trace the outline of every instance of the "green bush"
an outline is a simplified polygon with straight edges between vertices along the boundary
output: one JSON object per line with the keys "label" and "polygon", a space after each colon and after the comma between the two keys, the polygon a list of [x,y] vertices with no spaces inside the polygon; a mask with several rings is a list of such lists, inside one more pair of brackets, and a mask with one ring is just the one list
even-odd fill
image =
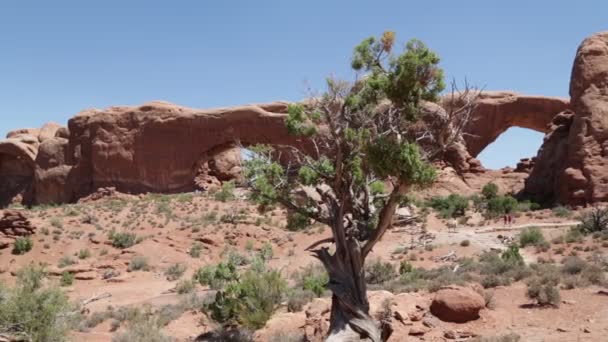
{"label": "green bush", "polygon": [[176,286],[176,290],[178,294],[185,294],[193,292],[195,288],[195,282],[192,280],[182,280],[178,282]]}
{"label": "green bush", "polygon": [[134,256],[129,263],[127,270],[128,272],[139,271],[149,271],[150,267],[149,266],[148,260],[146,257],[142,256]]}
{"label": "green bush", "polygon": [[112,342],[170,342],[173,340],[166,336],[161,332],[159,323],[157,321],[155,317],[142,317],[130,322],[125,331],[116,335],[112,338]]}
{"label": "green bush", "polygon": [[124,233],[119,233],[112,231],[109,235],[109,239],[110,239],[113,247],[123,249],[131,247],[139,243],[143,240],[142,238],[137,236],[136,234],[123,232]]}
{"label": "green bush", "polygon": [[516,199],[510,196],[498,196],[488,200],[487,207],[486,216],[491,217],[497,217],[506,214],[514,212],[518,205],[518,203]]}
{"label": "green bush", "polygon": [[60,285],[63,286],[71,286],[73,283],[75,278],[74,274],[73,274],[69,272],[63,272],[60,281]]}
{"label": "green bush", "polygon": [[290,291],[288,295],[287,308],[289,312],[300,312],[306,304],[312,301],[317,295],[313,292],[309,290],[295,289]]}
{"label": "green bush", "polygon": [[557,206],[552,209],[553,214],[558,217],[565,218],[572,216],[572,212],[567,208],[563,206]]}
{"label": "green bush", "polygon": [[530,245],[534,246],[538,246],[546,242],[543,234],[540,229],[535,227],[530,227],[532,228],[527,228],[522,231],[519,235],[519,245],[523,248]]}
{"label": "green bush", "polygon": [[329,281],[329,277],[324,267],[320,265],[309,265],[297,273],[294,274],[293,278],[295,278],[296,287],[302,290],[310,291],[315,294],[316,297],[321,297],[327,290],[327,285]]}
{"label": "green bush", "polygon": [[409,273],[414,271],[414,266],[409,262],[405,260],[403,260],[400,262],[399,269],[399,274],[402,275]]}
{"label": "green bush", "polygon": [[0,329],[6,328],[8,334],[19,337],[27,337],[27,340],[34,342],[52,342],[67,341],[67,334],[73,323],[71,320],[74,316],[70,314],[74,308],[69,304],[67,296],[57,288],[46,288],[42,286],[45,273],[43,266],[29,265],[18,272],[15,288],[6,288],[0,287]]}
{"label": "green bush", "polygon": [[265,325],[281,302],[286,290],[287,286],[286,282],[277,271],[268,271],[263,273],[248,271],[241,278],[238,282],[229,284],[224,290],[216,293],[215,301],[209,305],[209,310],[212,318],[221,323],[235,321],[247,328],[254,329],[260,329]]}
{"label": "green bush", "polygon": [[292,212],[288,214],[287,220],[287,224],[286,228],[290,231],[300,231],[307,228],[311,225],[311,221],[309,217],[297,212]]}
{"label": "green bush", "polygon": [[193,279],[202,285],[206,285],[216,290],[221,289],[227,285],[238,280],[238,275],[236,267],[233,263],[220,263],[216,265],[209,265],[199,269],[194,273]]}
{"label": "green bush", "polygon": [[235,198],[234,189],[235,191],[235,185],[234,181],[223,182],[221,189],[217,192],[216,192],[214,196],[215,200],[223,202],[234,200]]}
{"label": "green bush", "polygon": [[267,242],[265,243],[264,243],[258,254],[260,259],[265,262],[271,260],[274,254],[272,244],[271,244]]}
{"label": "green bush", "polygon": [[465,212],[468,207],[468,199],[456,194],[452,194],[446,197],[434,197],[429,200],[428,205],[437,211],[442,218],[453,218],[457,217],[464,216]]}
{"label": "green bush", "polygon": [[524,262],[523,258],[519,252],[519,248],[515,245],[510,245],[508,249],[501,254],[501,259],[506,262],[515,265],[522,265],[525,263]]}
{"label": "green bush", "polygon": [[25,254],[30,251],[33,247],[33,241],[28,237],[18,237],[14,242],[13,251],[12,249],[12,254],[18,255],[22,255]]}
{"label": "green bush", "polygon": [[198,243],[194,243],[188,252],[189,255],[193,258],[199,258],[203,249],[203,248],[202,244]]}
{"label": "green bush", "polygon": [[90,250],[86,249],[81,249],[78,254],[78,258],[82,260],[85,259],[89,258],[91,255],[91,254]]}
{"label": "green bush", "polygon": [[379,284],[395,279],[398,275],[396,270],[394,266],[389,262],[384,262],[380,260],[375,260],[368,263],[365,267],[365,279],[368,284]]}
{"label": "green bush", "polygon": [[186,266],[183,264],[179,263],[175,263],[170,266],[165,270],[164,275],[165,275],[167,280],[171,281],[175,281],[182,277],[186,270]]}
{"label": "green bush", "polygon": [[580,226],[576,227],[571,227],[568,231],[564,237],[565,242],[568,243],[579,243],[583,241],[584,236]]}
{"label": "green bush", "polygon": [[557,287],[558,283],[553,279],[545,277],[534,277],[528,282],[527,293],[528,298],[532,299],[536,301],[538,305],[543,306],[550,306],[559,307],[560,301],[560,295],[559,290]]}
{"label": "green bush", "polygon": [[498,191],[499,191],[498,187],[495,183],[489,182],[491,183],[488,183],[483,187],[481,192],[484,198],[488,200],[492,199],[498,196]]}

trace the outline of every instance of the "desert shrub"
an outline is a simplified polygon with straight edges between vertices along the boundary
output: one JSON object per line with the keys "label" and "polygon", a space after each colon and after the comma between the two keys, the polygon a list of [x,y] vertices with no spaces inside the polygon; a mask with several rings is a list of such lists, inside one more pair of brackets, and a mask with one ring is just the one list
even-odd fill
{"label": "desert shrub", "polygon": [[27,337],[27,341],[38,342],[52,342],[67,341],[67,334],[73,322],[71,320],[73,316],[69,314],[74,308],[69,304],[67,296],[58,289],[43,287],[43,280],[45,276],[44,267],[35,265],[29,265],[18,272],[15,288],[4,288],[0,286],[0,332],[15,336]]}
{"label": "desert shrub", "polygon": [[513,265],[523,265],[524,263],[523,258],[519,252],[519,248],[515,245],[511,245],[510,247],[501,254],[501,259],[507,263]]}
{"label": "desert shrub", "polygon": [[237,321],[246,328],[255,329],[259,329],[264,326],[281,302],[287,288],[287,284],[278,271],[269,271],[261,273],[257,272],[247,271],[238,282],[229,284],[225,289],[216,293],[215,301],[209,305],[209,310],[212,318],[221,323],[232,321]]}
{"label": "desert shrub", "polygon": [[532,202],[528,200],[524,200],[526,201],[518,202],[518,203],[515,211],[519,212],[523,212],[539,210],[541,207],[538,203]]}
{"label": "desert shrub", "polygon": [[565,218],[572,216],[572,212],[567,207],[561,206],[557,206],[551,209],[554,215],[558,217]]}
{"label": "desert shrub", "polygon": [[82,260],[85,259],[89,258],[91,255],[91,253],[89,249],[81,249],[78,254],[78,258]]}
{"label": "desert shrub", "polygon": [[522,248],[530,245],[535,246],[539,246],[546,241],[543,234],[540,229],[535,227],[530,227],[532,228],[527,228],[522,231],[519,235],[519,244]]}
{"label": "desert shrub", "polygon": [[395,279],[398,275],[395,269],[394,265],[389,262],[385,262],[378,259],[367,263],[365,267],[365,279],[368,284],[379,284]]}
{"label": "desert shrub", "polygon": [[33,241],[28,237],[18,237],[14,242],[12,253],[13,254],[18,255],[22,255],[30,251],[33,247]]}
{"label": "desert shrub", "polygon": [[218,201],[225,202],[230,201],[235,199],[234,189],[235,191],[235,185],[234,181],[223,182],[221,189],[215,193],[214,198]]}
{"label": "desert shrub", "polygon": [[270,243],[266,242],[267,243],[264,243],[258,254],[259,258],[263,261],[266,262],[272,259],[272,258],[274,254],[272,245]]}
{"label": "desert shrub", "polygon": [[194,243],[188,252],[189,255],[193,258],[199,258],[203,248],[202,244],[198,243]]}
{"label": "desert shrub", "polygon": [[123,249],[131,247],[141,242],[142,238],[137,236],[136,234],[123,232],[119,233],[112,231],[109,235],[109,239],[110,239],[113,247]]}
{"label": "desert shrub", "polygon": [[428,205],[437,211],[442,218],[452,218],[459,217],[464,215],[468,206],[468,199],[456,194],[452,194],[446,197],[434,197],[429,200]]}
{"label": "desert shrub", "polygon": [[311,221],[308,217],[297,212],[292,212],[288,214],[287,220],[287,224],[286,228],[290,231],[299,231],[307,228],[311,225]]}
{"label": "desert shrub", "polygon": [[515,333],[511,333],[505,335],[493,337],[478,337],[471,340],[469,341],[472,342],[517,342],[521,341],[521,337],[517,334]]}
{"label": "desert shrub", "polygon": [[77,263],[71,257],[67,256],[63,256],[58,262],[58,266],[59,268],[63,268],[74,264]]}
{"label": "desert shrub", "polygon": [[562,260],[562,271],[567,274],[573,275],[581,273],[587,266],[587,263],[583,260],[576,256],[570,256],[572,257],[567,257]]}
{"label": "desert shrub", "polygon": [[581,221],[580,225],[578,226],[580,231],[585,234],[588,234],[607,230],[608,226],[608,208],[595,207],[590,211],[583,214],[580,219]]}
{"label": "desert shrub", "polygon": [[484,198],[488,200],[489,200],[498,196],[498,191],[499,191],[498,187],[495,183],[489,182],[483,187],[481,192]]}
{"label": "desert shrub", "polygon": [[535,300],[538,305],[543,306],[548,306],[559,307],[560,301],[560,295],[559,290],[557,287],[558,283],[553,277],[536,276],[529,281],[527,285],[527,294],[528,298]]}
{"label": "desert shrub", "polygon": [[165,270],[164,274],[167,280],[171,281],[175,281],[182,277],[186,270],[186,266],[184,264],[180,263],[175,263],[170,266]]}
{"label": "desert shrub", "polygon": [[228,264],[232,264],[236,266],[242,266],[246,265],[250,263],[250,261],[248,257],[231,248],[226,248],[228,249],[223,250],[221,255],[222,259],[226,260]]}
{"label": "desert shrub", "polygon": [[316,264],[312,264],[307,266],[300,271],[296,272],[293,276],[295,280],[296,288],[303,290],[310,291],[315,294],[316,298],[322,296],[327,289],[327,284],[329,281],[329,277],[324,267],[320,265]]}
{"label": "desert shrub", "polygon": [[238,275],[236,267],[233,263],[227,262],[229,263],[220,263],[216,265],[209,265],[198,269],[194,274],[193,279],[203,285],[209,286],[213,289],[221,289],[228,284],[238,280]]}
{"label": "desert shrub", "polygon": [[74,274],[73,274],[69,272],[63,272],[60,281],[60,285],[63,286],[71,286],[73,283],[75,278]]}
{"label": "desert shrub", "polygon": [[300,312],[306,304],[313,300],[318,295],[313,292],[309,290],[293,289],[288,295],[287,308],[289,312]]}
{"label": "desert shrub", "polygon": [[149,265],[148,260],[146,257],[142,256],[134,256],[129,263],[127,270],[128,272],[137,271],[147,271],[150,269]]}
{"label": "desert shrub", "polygon": [[414,266],[409,262],[405,260],[403,260],[400,262],[399,269],[399,274],[402,275],[413,271],[414,270]]}
{"label": "desert shrub", "polygon": [[269,342],[303,342],[306,340],[305,339],[302,333],[292,332],[278,332],[269,337]]}
{"label": "desert shrub", "polygon": [[193,292],[195,288],[195,282],[192,280],[187,279],[189,280],[182,280],[178,282],[176,286],[176,290],[178,294],[185,294]]}
{"label": "desert shrub", "polygon": [[152,317],[147,317],[143,318],[140,318],[134,321],[130,321],[125,331],[116,335],[112,338],[112,342],[170,342],[173,340],[161,332],[159,324],[157,322],[156,318]]}
{"label": "desert shrub", "polygon": [[579,243],[583,241],[583,236],[584,238],[583,232],[582,232],[580,227],[571,227],[565,235],[563,240],[567,243]]}
{"label": "desert shrub", "polygon": [[511,196],[498,196],[488,200],[487,204],[486,215],[488,217],[497,217],[505,214],[514,212],[518,205],[517,200]]}

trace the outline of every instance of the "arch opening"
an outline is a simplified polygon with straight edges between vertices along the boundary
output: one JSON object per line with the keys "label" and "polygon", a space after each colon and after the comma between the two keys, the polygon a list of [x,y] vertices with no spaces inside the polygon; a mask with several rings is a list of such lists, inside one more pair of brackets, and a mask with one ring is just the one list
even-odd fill
{"label": "arch opening", "polygon": [[522,160],[535,158],[544,138],[544,133],[530,129],[518,127],[510,127],[498,136],[498,138],[484,148],[477,157],[485,168],[492,169],[500,169],[506,167],[510,167],[515,168],[518,163]]}

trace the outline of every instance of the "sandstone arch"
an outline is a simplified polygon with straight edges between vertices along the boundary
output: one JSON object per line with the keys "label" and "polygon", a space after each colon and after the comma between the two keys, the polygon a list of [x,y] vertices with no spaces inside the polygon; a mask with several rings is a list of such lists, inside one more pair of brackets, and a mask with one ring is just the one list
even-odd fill
{"label": "sandstone arch", "polygon": [[530,96],[505,91],[503,92],[483,92],[476,108],[466,129],[465,139],[469,153],[475,157],[509,128],[515,126],[534,130],[544,133],[549,132],[551,122],[557,114],[568,109],[570,105],[568,99],[554,97]]}

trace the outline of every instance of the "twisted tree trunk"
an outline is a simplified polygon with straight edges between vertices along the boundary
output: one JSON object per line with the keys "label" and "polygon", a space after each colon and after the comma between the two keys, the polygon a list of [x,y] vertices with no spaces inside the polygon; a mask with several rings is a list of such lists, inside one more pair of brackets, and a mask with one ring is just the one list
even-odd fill
{"label": "twisted tree trunk", "polygon": [[326,342],[348,342],[352,341],[381,342],[388,340],[387,334],[382,334],[377,324],[369,314],[369,303],[367,298],[363,258],[359,244],[354,238],[346,238],[344,249],[338,247],[336,253],[330,254],[327,248],[315,251],[316,256],[321,260],[329,274],[329,288],[333,293],[329,333]]}

